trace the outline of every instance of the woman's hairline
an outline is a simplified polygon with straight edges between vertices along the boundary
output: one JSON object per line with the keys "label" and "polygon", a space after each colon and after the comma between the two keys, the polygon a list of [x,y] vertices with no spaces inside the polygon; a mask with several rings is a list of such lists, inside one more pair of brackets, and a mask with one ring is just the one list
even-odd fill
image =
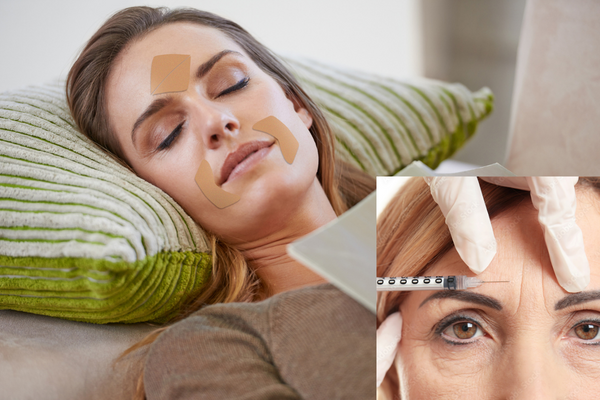
{"label": "woman's hairline", "polygon": [[[122,159],[133,172],[137,173],[125,155],[121,141],[117,132],[112,123],[108,109],[108,85],[115,66],[126,54],[132,46],[141,41],[153,32],[165,26],[175,24],[182,24],[194,26],[202,26],[220,32],[233,42],[251,62],[264,73],[276,82],[286,96],[295,106],[299,105],[306,109],[314,122],[314,117],[308,105],[304,103],[300,96],[296,95],[293,90],[287,91],[285,87],[276,76],[271,75],[270,71],[262,68],[243,47],[232,37],[227,32],[212,26],[198,22],[185,20],[179,21],[163,21],[143,32],[131,38],[120,50],[111,63],[106,74],[104,85],[103,107],[106,111],[106,117],[108,129],[110,130],[109,134],[113,136],[118,144],[120,155],[115,155]],[[278,57],[265,46],[265,50],[273,55],[277,60],[283,64],[283,60]]]}

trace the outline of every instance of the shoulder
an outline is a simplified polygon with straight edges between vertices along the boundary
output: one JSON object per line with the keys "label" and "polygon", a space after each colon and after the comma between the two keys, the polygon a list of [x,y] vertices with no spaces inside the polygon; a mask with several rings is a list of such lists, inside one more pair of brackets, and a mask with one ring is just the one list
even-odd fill
{"label": "shoulder", "polygon": [[375,315],[350,297],[331,285],[322,285],[292,292],[280,298],[271,308],[269,324],[271,329],[269,349],[274,363],[283,379],[305,399],[362,398],[371,398],[375,384],[376,327]]}
{"label": "shoulder", "polygon": [[288,292],[279,297],[271,304],[269,316],[271,324],[281,328],[310,322],[310,327],[317,330],[329,330],[336,331],[351,326],[361,327],[370,333],[374,323],[374,315],[357,302],[331,284],[324,284]]}
{"label": "shoulder", "polygon": [[264,337],[272,335],[272,329],[274,325],[278,326],[296,321],[300,318],[313,321],[313,327],[316,319],[327,319],[331,316],[338,316],[351,321],[372,315],[352,299],[330,284],[323,284],[281,293],[262,301],[254,303],[224,303],[207,306],[169,327],[155,343],[160,343],[167,340],[183,340],[193,336],[207,337],[206,332],[228,331],[232,330],[245,331],[251,331],[254,335]]}
{"label": "shoulder", "polygon": [[[208,306],[170,327],[151,345],[145,367],[144,380],[148,394],[186,388],[196,393],[222,393],[227,398],[235,398],[235,381],[243,380],[255,384],[257,388],[272,387],[306,399],[355,398],[358,393],[370,396],[375,383],[375,316],[358,303],[330,284],[325,284],[282,293],[261,302],[220,304]],[[244,390],[250,390],[247,384]]]}
{"label": "shoulder", "polygon": [[277,369],[273,363],[270,351],[264,337],[268,324],[269,304],[249,303],[251,304],[234,303],[209,306],[166,329],[149,348],[144,367],[144,383],[147,399],[194,399],[199,397],[209,399],[241,399],[250,394],[256,398],[268,398],[297,399],[297,394],[280,379]]}

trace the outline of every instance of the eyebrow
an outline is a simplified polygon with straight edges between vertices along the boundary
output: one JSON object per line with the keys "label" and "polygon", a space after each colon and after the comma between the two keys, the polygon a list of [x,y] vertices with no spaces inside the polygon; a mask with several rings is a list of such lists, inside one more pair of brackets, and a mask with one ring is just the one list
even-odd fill
{"label": "eyebrow", "polygon": [[243,55],[237,51],[229,50],[223,50],[212,57],[207,61],[199,66],[196,72],[196,78],[200,79],[208,73],[214,66],[214,65],[226,55],[230,54]]}
{"label": "eyebrow", "polygon": [[571,294],[568,295],[556,303],[555,307],[555,311],[556,311],[572,306],[582,303],[596,300],[600,299],[600,289],[595,291],[589,291]]}
{"label": "eyebrow", "polygon": [[[148,118],[157,113],[173,102],[174,98],[169,95],[168,96],[155,99],[138,118],[134,124],[131,134],[132,142],[135,147],[136,133],[138,128]],[[228,54],[234,54],[242,56],[242,54],[233,50],[223,50],[213,56],[207,61],[199,66],[195,75],[197,79],[200,79],[206,75],[213,68],[215,64]]]}
{"label": "eyebrow", "polygon": [[426,298],[419,306],[419,308],[421,307],[430,300],[450,298],[455,299],[460,301],[469,302],[485,306],[499,311],[502,310],[502,306],[499,301],[491,297],[481,294],[465,291],[443,290],[445,291],[438,291]]}

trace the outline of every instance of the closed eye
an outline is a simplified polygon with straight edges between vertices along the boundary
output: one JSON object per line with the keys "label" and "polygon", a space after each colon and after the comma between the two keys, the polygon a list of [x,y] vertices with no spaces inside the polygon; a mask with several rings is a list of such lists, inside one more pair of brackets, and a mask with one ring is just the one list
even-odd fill
{"label": "closed eye", "polygon": [[185,122],[186,121],[182,121],[160,144],[157,148],[157,151],[161,151],[169,148],[182,131],[183,126]]}
{"label": "closed eye", "polygon": [[250,78],[248,77],[244,77],[243,79],[238,82],[234,85],[224,90],[217,95],[216,98],[223,96],[236,91],[242,89],[247,86],[250,80]]}

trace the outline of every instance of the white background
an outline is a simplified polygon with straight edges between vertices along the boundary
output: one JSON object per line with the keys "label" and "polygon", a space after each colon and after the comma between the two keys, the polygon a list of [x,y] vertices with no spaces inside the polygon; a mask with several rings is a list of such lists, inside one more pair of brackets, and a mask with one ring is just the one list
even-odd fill
{"label": "white background", "polygon": [[418,0],[378,0],[368,1],[316,0],[288,1],[276,0],[192,0],[184,3],[176,1],[151,2],[147,3],[117,0],[95,1],[57,0],[53,1],[35,0],[0,0],[0,92],[33,84],[40,84],[60,76],[66,76],[71,65],[87,40],[112,13],[129,6],[142,5],[176,7],[187,6],[213,12],[237,22],[275,52],[300,55],[360,70],[396,77],[420,75],[420,50]]}

